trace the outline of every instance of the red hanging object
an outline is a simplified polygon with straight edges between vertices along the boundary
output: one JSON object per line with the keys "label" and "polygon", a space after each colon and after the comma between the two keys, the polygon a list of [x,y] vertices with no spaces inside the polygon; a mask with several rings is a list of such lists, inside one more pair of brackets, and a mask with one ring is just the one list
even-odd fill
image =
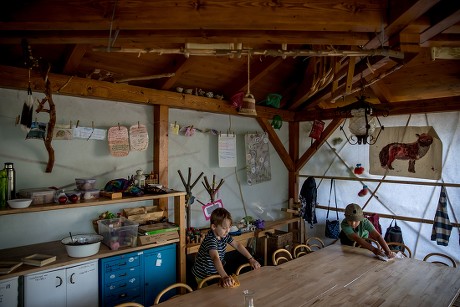
{"label": "red hanging object", "polygon": [[360,175],[363,174],[364,170],[364,167],[361,166],[361,164],[356,164],[356,167],[354,169],[354,174]]}
{"label": "red hanging object", "polygon": [[320,139],[322,132],[324,128],[325,123],[323,121],[319,120],[314,120],[313,125],[312,123],[312,128],[310,132],[309,137],[314,139],[316,140]]}
{"label": "red hanging object", "polygon": [[367,195],[368,191],[368,189],[366,185],[363,185],[363,189],[359,191],[358,195],[359,197],[363,197],[363,196]]}

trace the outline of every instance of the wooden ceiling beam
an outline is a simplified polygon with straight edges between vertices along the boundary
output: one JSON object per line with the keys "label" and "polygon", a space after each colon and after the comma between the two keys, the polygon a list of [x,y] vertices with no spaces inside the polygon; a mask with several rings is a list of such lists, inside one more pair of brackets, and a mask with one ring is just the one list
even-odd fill
{"label": "wooden ceiling beam", "polygon": [[267,119],[259,118],[257,118],[257,121],[263,130],[267,133],[272,144],[281,159],[285,165],[288,171],[294,171],[294,163],[286,149],[271,125]]}
{"label": "wooden ceiling beam", "polygon": [[174,63],[170,65],[167,69],[169,71],[174,71],[175,75],[169,78],[165,79],[160,87],[163,90],[170,90],[175,83],[179,80],[183,74],[192,68],[194,62],[193,59],[183,57],[180,61],[180,63]]}
{"label": "wooden ceiling beam", "polygon": [[[358,46],[364,45],[369,39],[369,34],[365,33],[330,31],[305,31],[271,30],[267,31],[257,30],[221,30],[202,29],[198,30],[149,30],[145,31],[137,30],[120,30],[114,46],[145,48],[151,48],[159,43],[164,44],[185,44],[186,42],[201,43],[242,43],[250,46],[264,44],[276,44],[311,45]],[[109,35],[107,30],[83,31],[64,31],[60,30],[26,31],[10,31],[0,30],[0,42],[3,44],[19,44],[23,38],[27,38],[30,44],[87,44],[95,46],[106,46],[107,44]]]}
{"label": "wooden ceiling beam", "polygon": [[302,169],[305,165],[317,151],[326,141],[333,132],[341,125],[344,120],[345,119],[337,118],[332,120],[324,130],[321,135],[321,138],[315,141],[297,161],[296,160],[295,167],[295,171],[298,171]]}
{"label": "wooden ceiling beam", "polygon": [[429,28],[420,35],[420,44],[423,44],[434,37],[450,27],[460,22],[460,9],[458,9],[448,16]]}
{"label": "wooden ceiling beam", "polygon": [[88,49],[89,45],[74,45],[64,65],[63,72],[63,74],[68,75],[73,75],[77,73],[77,69],[82,59],[86,53]]}
{"label": "wooden ceiling beam", "polygon": [[[46,0],[48,1],[30,1],[26,3],[12,4],[7,13],[3,13],[0,24],[0,29],[11,31],[19,30],[38,31],[53,29],[70,30],[109,30],[110,26],[114,29],[127,30],[214,29],[267,30],[318,31],[372,32],[380,26],[381,20],[386,8],[386,3],[381,1],[367,1],[357,4],[352,0],[318,2],[313,5],[307,5],[302,2],[286,3],[279,1],[266,2],[262,1],[247,2],[237,1],[132,1],[128,3],[120,2],[116,8],[113,20],[112,16],[113,6],[112,2],[95,1],[94,5],[90,5],[86,2],[75,1]],[[331,16],[335,17],[334,22],[330,22]]]}
{"label": "wooden ceiling beam", "polygon": [[[450,97],[446,97],[433,99],[417,100],[407,101],[395,103],[390,103],[384,106],[385,111],[374,110],[373,114],[377,116],[388,116],[412,114],[431,113],[435,113],[460,111],[460,96],[454,96]],[[348,117],[348,115],[344,112],[340,112],[340,108],[333,108],[329,109],[297,113],[295,117],[295,121],[311,121],[317,119],[325,120]],[[379,105],[381,110],[382,105]]]}
{"label": "wooden ceiling beam", "polygon": [[[272,72],[278,66],[282,64],[284,60],[280,57],[267,57],[263,62],[257,61],[251,61],[250,72],[250,84],[251,86],[257,83],[263,78]],[[227,87],[231,89],[227,92],[234,93],[234,94],[240,91],[247,92],[247,86],[248,82],[247,77],[247,69],[245,72],[236,78],[234,82]]]}
{"label": "wooden ceiling beam", "polygon": [[[57,94],[123,102],[147,105],[163,105],[172,108],[183,109],[222,114],[239,115],[235,108],[234,109],[229,101],[215,99],[193,95],[188,95],[170,91],[157,90],[117,83],[113,83],[85,78],[73,77],[49,73],[49,77],[52,85],[52,89],[53,94]],[[28,69],[17,68],[0,65],[0,87],[26,90],[28,86]],[[292,121],[294,118],[294,113],[289,111],[276,109],[268,107],[256,106],[257,116],[263,118],[272,119],[274,115],[280,115],[284,121]],[[33,92],[44,92],[44,86],[42,78],[35,71],[31,76],[31,85]]]}
{"label": "wooden ceiling beam", "polygon": [[[374,49],[379,47],[383,45],[393,36],[399,33],[411,23],[424,14],[437,3],[441,0],[416,0],[418,1],[413,1],[413,5],[411,7],[400,14],[392,21],[385,28],[383,32],[378,34],[372,39],[363,47],[366,49]],[[400,5],[399,0],[396,4],[395,0],[394,2],[393,2],[397,10]]]}

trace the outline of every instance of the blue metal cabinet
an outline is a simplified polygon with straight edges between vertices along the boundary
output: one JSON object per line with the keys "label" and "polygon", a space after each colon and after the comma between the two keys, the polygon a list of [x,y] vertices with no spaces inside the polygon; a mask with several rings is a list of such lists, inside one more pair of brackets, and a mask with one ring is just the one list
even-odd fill
{"label": "blue metal cabinet", "polygon": [[[145,282],[145,301],[144,305],[149,306],[153,305],[155,297],[165,288],[177,282],[176,265],[176,244],[172,244],[154,248],[144,251],[143,260],[144,260]],[[164,295],[162,301],[170,297],[175,294],[175,291],[171,291]]]}
{"label": "blue metal cabinet", "polygon": [[143,304],[144,299],[142,288],[144,277],[142,261],[142,256],[143,252],[134,252],[100,259],[100,270],[99,274],[100,292],[100,300],[101,306],[107,307],[111,307],[124,302],[137,302]]}
{"label": "blue metal cabinet", "polygon": [[[128,253],[116,256],[100,259],[99,272],[100,306],[105,307],[111,307],[124,302],[136,302],[148,306],[153,305],[154,299],[163,289],[172,284],[176,283],[176,244],[171,244],[141,251]],[[172,296],[175,291],[171,291],[165,298]]]}

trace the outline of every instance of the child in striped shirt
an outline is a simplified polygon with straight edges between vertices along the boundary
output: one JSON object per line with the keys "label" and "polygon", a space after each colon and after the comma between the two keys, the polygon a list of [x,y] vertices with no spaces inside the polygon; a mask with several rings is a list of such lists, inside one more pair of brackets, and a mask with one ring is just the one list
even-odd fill
{"label": "child in striped shirt", "polygon": [[214,274],[219,274],[222,279],[222,283],[225,287],[229,287],[233,286],[233,279],[226,273],[222,262],[225,256],[227,244],[229,244],[247,258],[253,269],[260,268],[260,265],[243,245],[233,239],[229,234],[230,228],[232,225],[232,218],[230,213],[224,208],[217,208],[212,212],[210,220],[210,226],[211,228],[205,237],[200,246],[192,271],[196,279],[198,284],[205,278]]}

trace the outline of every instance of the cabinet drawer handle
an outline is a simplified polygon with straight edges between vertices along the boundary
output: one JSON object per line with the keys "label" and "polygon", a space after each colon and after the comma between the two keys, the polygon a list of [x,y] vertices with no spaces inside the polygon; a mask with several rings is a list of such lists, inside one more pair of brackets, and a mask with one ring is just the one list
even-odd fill
{"label": "cabinet drawer handle", "polygon": [[119,286],[121,288],[123,288],[127,286],[127,284],[124,284]]}
{"label": "cabinet drawer handle", "polygon": [[126,266],[127,263],[125,262],[123,263],[118,264],[118,266]]}
{"label": "cabinet drawer handle", "polygon": [[125,273],[123,274],[118,275],[121,277],[127,276],[127,273]]}
{"label": "cabinet drawer handle", "polygon": [[75,273],[72,273],[70,277],[70,282],[71,284],[75,284],[74,277]]}
{"label": "cabinet drawer handle", "polygon": [[61,286],[63,282],[61,277],[57,276],[55,277],[59,280],[59,284],[55,286],[57,287],[56,288]]}

